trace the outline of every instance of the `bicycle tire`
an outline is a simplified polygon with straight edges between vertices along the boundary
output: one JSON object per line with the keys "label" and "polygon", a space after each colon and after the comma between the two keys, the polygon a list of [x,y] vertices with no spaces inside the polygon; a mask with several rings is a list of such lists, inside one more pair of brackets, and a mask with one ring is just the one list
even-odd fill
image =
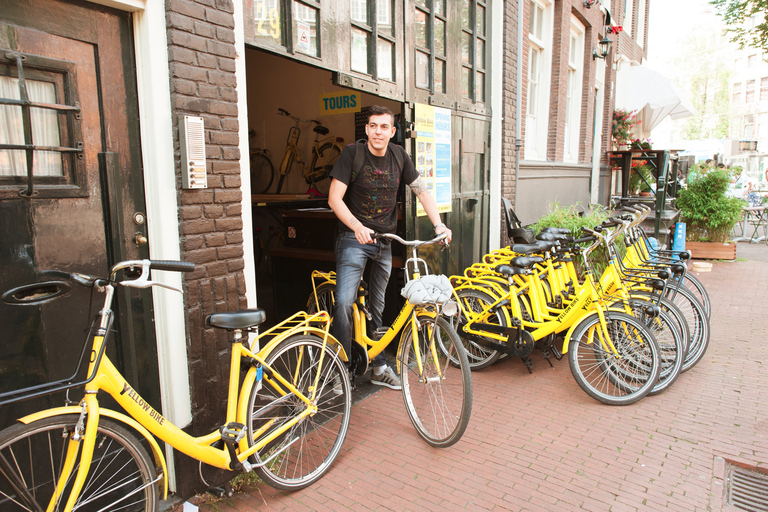
{"label": "bicycle tire", "polygon": [[633,311],[634,317],[641,321],[651,332],[659,345],[661,366],[657,383],[651,390],[649,395],[658,394],[666,390],[672,385],[679,375],[686,355],[688,339],[684,339],[677,322],[670,313],[660,306],[657,315],[649,314],[647,307],[655,304],[644,298],[629,298],[629,304]]}
{"label": "bicycle tire", "polygon": [[628,405],[636,402],[649,394],[658,379],[660,368],[660,358],[658,345],[652,334],[634,317],[620,312],[606,311],[604,315],[611,340],[619,355],[619,359],[604,350],[598,338],[597,329],[601,329],[600,319],[597,313],[590,314],[578,324],[572,335],[568,350],[569,365],[573,376],[579,385],[589,396],[602,403],[610,405]]}
{"label": "bicycle tire", "polygon": [[306,310],[308,314],[313,314],[319,311],[325,311],[332,315],[333,310],[335,289],[335,283],[325,282],[319,285],[316,290],[317,298],[317,304],[315,300],[315,293],[310,293],[307,302]]}
{"label": "bicycle tire", "polygon": [[305,179],[309,185],[314,187],[317,191],[324,195],[328,195],[331,180],[329,179],[329,175],[341,152],[336,144],[330,143],[326,143],[321,146],[316,153],[314,151],[309,169],[306,174]]}
{"label": "bicycle tire", "polygon": [[[418,314],[417,318],[419,325],[418,346],[414,346],[414,339],[411,321],[407,324],[402,333],[399,366],[404,403],[410,419],[420,436],[430,445],[437,448],[445,448],[453,445],[463,436],[468,424],[472,407],[472,389],[471,374],[466,354],[455,331],[443,317],[434,318],[426,314]],[[448,348],[448,354],[441,350],[431,350],[427,341],[430,334],[441,337],[441,344]],[[419,349],[424,378],[420,378],[415,349]],[[450,363],[455,356],[457,364]]]}
{"label": "bicycle tire", "polygon": [[253,152],[250,157],[250,168],[251,190],[253,194],[264,194],[268,192],[273,182],[275,173],[273,165],[268,157],[264,153],[258,152]]}
{"label": "bicycle tire", "polygon": [[[351,408],[351,392],[345,364],[331,351],[326,348],[321,367],[319,357],[323,350],[323,341],[314,335],[298,334],[289,337],[278,345],[265,359],[267,364],[296,387],[301,392],[308,396],[319,370],[320,377],[316,399],[317,412],[297,423],[266,446],[251,458],[253,463],[264,464],[254,469],[261,479],[276,489],[288,491],[302,489],[321,478],[339,454],[349,427]],[[281,386],[273,386],[268,381],[267,371],[261,389],[253,388],[249,397],[248,439],[252,446],[255,432],[268,424],[267,430],[262,435],[267,435],[291,420],[306,407],[305,403],[295,396],[285,395],[279,390]],[[342,393],[333,392],[334,383],[337,378]]]}
{"label": "bicycle tire", "polygon": [[684,276],[684,282],[682,283],[685,287],[699,302],[703,308],[707,318],[711,318],[711,301],[705,287],[700,280],[689,272],[686,272]]}
{"label": "bicycle tire", "polygon": [[[682,372],[687,371],[697,364],[705,354],[710,342],[710,337],[709,320],[704,311],[703,307],[695,297],[684,287],[678,287],[673,290],[668,290],[667,296],[683,313],[688,323],[691,334],[691,339],[683,366]],[[670,295],[674,293],[674,298]]]}
{"label": "bicycle tire", "polygon": [[[466,352],[469,366],[472,371],[487,368],[499,360],[501,353],[497,350],[485,347],[474,341],[463,331],[463,327],[469,319],[465,316],[467,311],[479,312],[494,302],[490,295],[479,290],[471,289],[458,289],[456,294],[460,302],[460,313],[459,326],[456,330]],[[489,318],[487,323],[492,323],[507,327],[507,322],[503,315],[499,310],[494,316]]]}
{"label": "bicycle tire", "polygon": [[[153,461],[140,441],[124,427],[106,417],[101,417],[90,470],[73,510],[80,512],[119,510],[129,512],[155,512],[159,504],[157,481],[160,479]],[[59,473],[67,451],[68,436],[63,433],[72,431],[79,418],[77,414],[52,416],[27,424],[16,423],[0,432],[0,454],[11,463],[15,474],[43,511],[47,509],[57,482]],[[11,490],[9,482],[5,477],[0,477],[0,509],[6,512],[28,510],[18,500],[22,499]],[[79,454],[74,469],[58,503],[62,510],[69,497],[79,463]]]}

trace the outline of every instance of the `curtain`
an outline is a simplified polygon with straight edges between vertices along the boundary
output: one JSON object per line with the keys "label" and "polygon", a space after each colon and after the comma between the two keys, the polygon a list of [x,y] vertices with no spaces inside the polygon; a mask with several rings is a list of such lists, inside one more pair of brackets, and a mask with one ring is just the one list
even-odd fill
{"label": "curtain", "polygon": [[[61,146],[60,137],[56,110],[32,108],[30,112],[33,144],[43,146]],[[21,106],[12,105],[0,105],[0,144],[25,144],[24,137]],[[63,176],[61,153],[53,151],[35,151],[33,172],[34,176]],[[0,176],[27,176],[26,152],[22,150],[0,150]],[[34,102],[56,103],[56,91],[52,83],[26,79],[25,82],[30,100]],[[0,76],[0,97],[10,99],[20,99],[18,79],[13,77]]]}

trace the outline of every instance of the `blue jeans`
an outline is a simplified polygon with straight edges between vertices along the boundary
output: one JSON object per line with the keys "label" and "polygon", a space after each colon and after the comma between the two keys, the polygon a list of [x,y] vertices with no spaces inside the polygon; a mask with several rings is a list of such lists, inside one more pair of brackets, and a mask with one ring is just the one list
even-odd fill
{"label": "blue jeans", "polygon": [[[350,354],[353,333],[352,316],[353,306],[358,296],[358,291],[366,264],[370,259],[372,266],[368,286],[367,306],[373,318],[370,322],[372,329],[381,328],[383,311],[385,303],[385,293],[391,272],[392,262],[391,245],[386,241],[378,240],[371,244],[360,244],[352,232],[342,232],[337,236],[335,249],[336,265],[336,287],[331,334],[340,341],[346,353]],[[387,363],[383,351],[371,361],[371,366],[381,366]]]}

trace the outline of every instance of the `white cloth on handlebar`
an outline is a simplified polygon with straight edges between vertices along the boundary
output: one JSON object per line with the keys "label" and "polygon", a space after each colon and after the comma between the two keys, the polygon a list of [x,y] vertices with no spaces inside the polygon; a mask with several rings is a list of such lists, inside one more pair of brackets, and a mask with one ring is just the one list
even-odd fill
{"label": "white cloth on handlebar", "polygon": [[447,276],[443,275],[427,275],[415,280],[409,281],[401,291],[401,295],[407,299],[413,305],[443,303],[447,302],[452,298],[453,288]]}

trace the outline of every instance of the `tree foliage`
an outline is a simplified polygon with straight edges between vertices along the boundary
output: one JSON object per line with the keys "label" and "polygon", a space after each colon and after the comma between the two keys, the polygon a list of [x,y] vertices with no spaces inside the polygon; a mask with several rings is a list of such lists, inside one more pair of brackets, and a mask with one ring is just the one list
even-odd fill
{"label": "tree foliage", "polygon": [[726,196],[732,172],[722,169],[715,169],[705,173],[695,165],[689,174],[687,188],[680,191],[676,200],[676,206],[680,209],[682,221],[686,223],[686,240],[693,241],[726,242],[732,228],[741,217],[742,207],[746,204],[740,199]]}
{"label": "tree foliage", "polygon": [[732,41],[738,43],[742,50],[746,45],[762,50],[768,54],[768,0],[711,0],[711,4],[715,6],[718,13],[723,19],[732,35]]}

